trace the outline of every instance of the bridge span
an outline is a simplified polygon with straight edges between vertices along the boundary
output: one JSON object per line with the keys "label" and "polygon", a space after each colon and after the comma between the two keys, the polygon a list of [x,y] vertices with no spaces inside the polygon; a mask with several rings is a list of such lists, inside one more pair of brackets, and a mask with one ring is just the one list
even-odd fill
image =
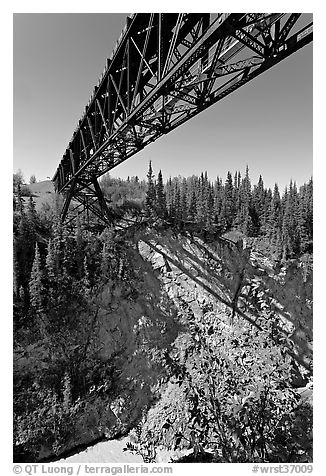
{"label": "bridge span", "polygon": [[169,132],[272,67],[312,41],[314,25],[304,22],[301,13],[236,13],[202,14],[172,13],[143,13],[127,16],[125,27],[113,51],[71,138],[53,178],[56,191],[64,195],[64,201],[61,213],[61,220],[72,219],[87,209],[103,221],[108,222],[112,219],[98,182],[98,178],[135,154],[164,134]]}

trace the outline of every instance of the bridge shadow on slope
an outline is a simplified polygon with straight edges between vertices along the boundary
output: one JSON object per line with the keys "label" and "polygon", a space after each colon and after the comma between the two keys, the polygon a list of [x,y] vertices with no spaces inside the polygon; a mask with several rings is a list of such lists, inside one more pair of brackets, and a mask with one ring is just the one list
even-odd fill
{"label": "bridge shadow on slope", "polygon": [[[204,269],[205,265],[202,260],[184,248],[178,243],[173,245],[169,251],[177,257],[175,258],[164,252],[150,241],[143,238],[143,241],[155,251],[163,256],[166,261],[174,266],[178,269],[194,282],[210,294],[214,298],[222,304],[233,310],[234,306],[233,299],[236,278],[234,279],[229,271],[223,264],[222,260],[212,254],[217,265],[222,266],[222,274],[220,275],[210,266],[206,266],[206,270]],[[251,324],[260,329],[262,328],[249,316],[244,313],[238,308],[237,313]],[[210,252],[201,244],[201,248],[206,250],[208,256]],[[161,242],[160,246],[166,246],[167,242]],[[185,264],[191,265],[191,269],[187,268]],[[228,271],[230,276],[225,276]],[[258,312],[255,317],[259,317]],[[194,273],[198,274],[195,277]],[[254,311],[252,314],[255,315]]]}
{"label": "bridge shadow on slope", "polygon": [[[312,276],[304,277],[301,269],[293,265],[288,268],[281,280],[276,271],[263,265],[254,265],[246,251],[228,243],[221,239],[217,239],[212,243],[204,243],[201,239],[193,238],[190,242],[189,238],[183,237],[176,239],[163,237],[159,240],[155,235],[155,245],[150,237],[144,240],[155,252],[161,254],[167,262],[174,266],[219,302],[229,308],[232,313],[239,316],[261,330],[266,324],[265,309],[269,314],[278,316],[278,330],[285,338],[288,351],[296,361],[307,369],[311,371],[312,353]],[[198,257],[198,250],[202,252]]]}

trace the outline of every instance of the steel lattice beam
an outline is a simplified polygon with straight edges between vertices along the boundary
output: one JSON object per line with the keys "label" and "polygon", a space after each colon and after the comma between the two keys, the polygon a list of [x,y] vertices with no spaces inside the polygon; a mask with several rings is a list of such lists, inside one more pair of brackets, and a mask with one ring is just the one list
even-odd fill
{"label": "steel lattice beam", "polygon": [[118,165],[164,134],[172,130],[306,45],[312,41],[312,24],[300,25],[300,31],[294,31],[301,15],[296,13],[278,14],[249,13],[229,14],[159,14],[136,14],[127,18],[126,26],[101,78],[96,86],[53,178],[56,191],[65,195],[65,201],[62,210],[62,219],[66,219],[71,203],[77,202],[107,222],[111,217],[97,181],[99,177]]}

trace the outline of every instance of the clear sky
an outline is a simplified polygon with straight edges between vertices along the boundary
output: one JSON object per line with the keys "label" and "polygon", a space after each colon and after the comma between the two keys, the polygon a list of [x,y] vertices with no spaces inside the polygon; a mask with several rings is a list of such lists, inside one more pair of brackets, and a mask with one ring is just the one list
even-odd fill
{"label": "clear sky", "polygon": [[[112,171],[111,175],[123,177],[136,175],[145,177],[150,159],[155,173],[161,168],[165,179],[178,174],[186,176],[207,170],[209,177],[213,179],[218,175],[225,177],[227,171],[244,170],[247,163],[254,183],[261,173],[267,186],[272,186],[276,181],[283,189],[291,178],[301,184],[309,179],[312,174],[312,49],[312,43],[167,135],[159,139]],[[26,180],[34,173],[39,181],[52,177],[70,139],[84,108],[125,23],[126,14],[101,13],[23,14],[14,14],[14,170],[21,169]]]}

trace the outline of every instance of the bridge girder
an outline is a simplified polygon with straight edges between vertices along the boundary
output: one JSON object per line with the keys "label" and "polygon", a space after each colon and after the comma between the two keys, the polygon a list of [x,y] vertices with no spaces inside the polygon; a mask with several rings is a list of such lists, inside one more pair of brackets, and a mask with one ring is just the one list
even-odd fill
{"label": "bridge girder", "polygon": [[101,192],[97,179],[163,135],[174,129],[312,41],[312,23],[303,25],[299,31],[294,31],[300,19],[300,14],[276,14],[251,13],[225,14],[147,13],[128,16],[125,28],[85,109],[53,178],[56,191],[65,195],[61,216],[64,221],[70,211],[72,219],[82,206],[107,223],[111,217]]}

